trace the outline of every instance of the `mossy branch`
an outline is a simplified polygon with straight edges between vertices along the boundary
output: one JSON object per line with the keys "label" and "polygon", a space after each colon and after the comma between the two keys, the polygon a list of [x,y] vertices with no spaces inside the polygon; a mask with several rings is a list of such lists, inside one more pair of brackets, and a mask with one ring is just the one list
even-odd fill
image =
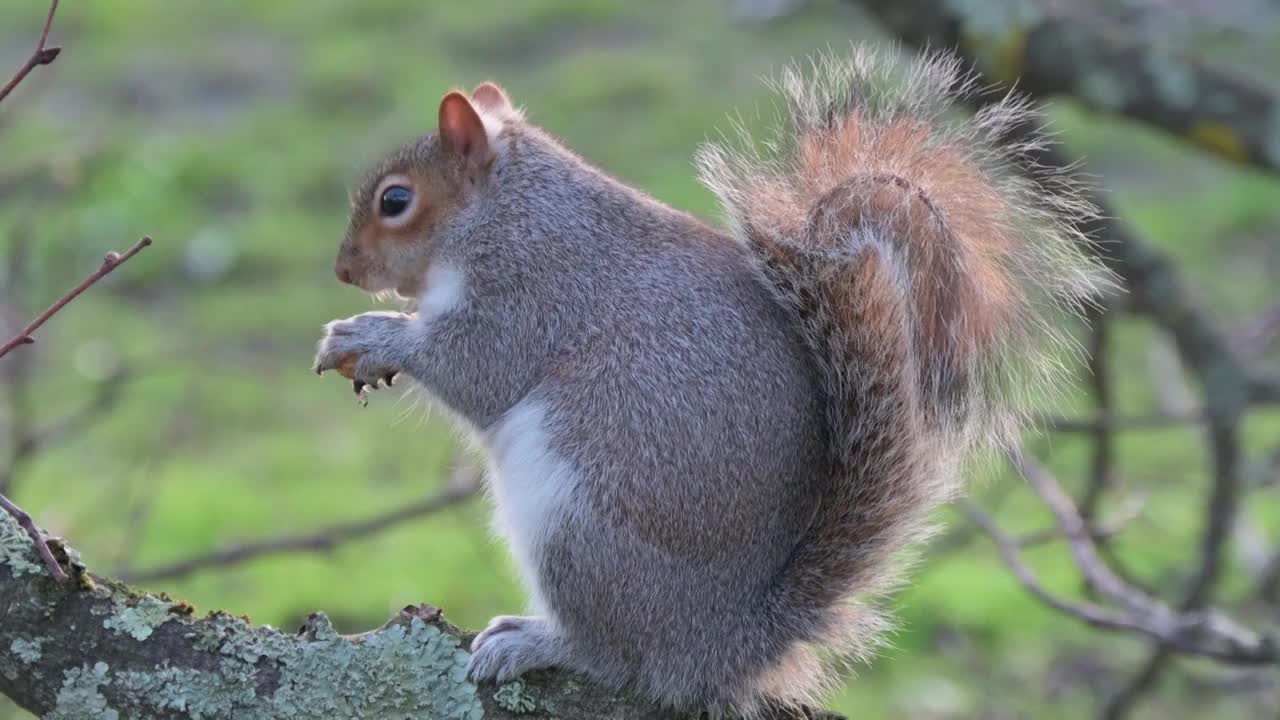
{"label": "mossy branch", "polygon": [[[298,632],[285,632],[216,611],[198,618],[191,605],[162,596],[142,595],[120,583],[88,574],[75,551],[51,540],[75,582],[55,582],[47,573],[25,533],[8,515],[0,515],[0,692],[24,708],[49,720],[145,718],[187,718],[253,720],[299,720],[339,718],[522,718],[653,720],[676,717],[623,693],[597,687],[582,678],[558,671],[539,672],[501,687],[473,685],[464,678],[471,635],[447,623],[438,610],[425,605],[406,608],[382,627],[360,635],[340,636],[322,613],[313,614]],[[799,715],[814,720],[840,720],[834,715],[818,712]]]}

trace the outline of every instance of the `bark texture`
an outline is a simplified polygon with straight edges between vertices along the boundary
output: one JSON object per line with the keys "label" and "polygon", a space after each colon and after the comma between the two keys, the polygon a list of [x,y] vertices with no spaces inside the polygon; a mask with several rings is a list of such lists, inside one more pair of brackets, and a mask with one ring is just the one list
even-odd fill
{"label": "bark texture", "polygon": [[[651,720],[676,717],[624,693],[597,687],[580,677],[557,671],[539,672],[499,687],[474,685],[464,678],[471,635],[445,622],[439,610],[426,605],[408,607],[378,630],[354,636],[339,635],[323,613],[315,613],[297,632],[252,625],[246,619],[215,611],[199,617],[190,605],[170,598],[136,593],[121,583],[88,573],[73,550],[54,540],[50,544],[72,580],[58,583],[49,574],[24,531],[8,516],[0,513],[0,692],[31,712],[52,720],[172,718],[305,720],[325,718],[430,719],[529,718]],[[818,711],[788,717],[839,720],[837,716]]]}

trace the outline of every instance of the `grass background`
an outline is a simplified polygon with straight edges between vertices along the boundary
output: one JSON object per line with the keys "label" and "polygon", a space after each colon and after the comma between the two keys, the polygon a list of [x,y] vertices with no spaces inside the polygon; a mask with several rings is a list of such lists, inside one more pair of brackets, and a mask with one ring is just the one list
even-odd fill
{"label": "grass background", "polygon": [[[879,35],[873,23],[846,3],[822,0],[766,25],[736,21],[725,3],[545,0],[424,4],[402,0],[195,3],[152,0],[63,3],[53,38],[67,49],[53,66],[38,69],[0,108],[0,238],[11,240],[1,321],[15,326],[95,267],[104,253],[150,233],[157,243],[47,325],[36,344],[6,359],[2,427],[41,427],[82,405],[115,370],[127,370],[119,401],[102,421],[14,468],[13,496],[52,531],[69,537],[98,572],[150,566],[233,543],[360,517],[420,498],[441,484],[458,453],[447,426],[411,399],[380,392],[361,410],[343,383],[308,372],[321,323],[370,309],[370,299],[333,279],[332,260],[345,223],[348,191],[380,153],[433,128],[437,100],[446,90],[496,78],[531,116],[601,167],[675,206],[715,219],[713,199],[694,179],[690,156],[736,110],[750,123],[772,107],[762,79],[793,57]],[[1146,655],[1143,642],[1096,633],[1039,606],[1016,584],[987,543],[947,510],[952,526],[897,600],[903,624],[890,649],[832,700],[832,707],[859,718],[1080,718]],[[279,556],[147,587],[285,628],[323,608],[346,633],[374,627],[403,605],[429,600],[465,627],[520,609],[524,599],[502,546],[489,535],[486,502],[479,500],[325,554]],[[1222,164],[1161,135],[1059,102],[1052,113],[1070,152],[1084,156],[1126,218],[1181,263],[1188,280],[1230,328],[1244,325],[1276,298],[1280,268],[1280,185],[1274,179]],[[1148,497],[1144,513],[1115,544],[1133,572],[1158,588],[1177,588],[1195,550],[1207,484],[1207,457],[1196,429],[1126,433],[1119,443],[1119,475],[1126,489]],[[1195,403],[1165,338],[1141,319],[1121,319],[1111,357],[1121,412],[1137,413]],[[1206,690],[1221,670],[1187,662],[1139,716],[1245,718],[1278,702],[1274,685],[1242,696]],[[1251,597],[1250,548],[1277,539],[1280,505],[1272,486],[1250,496],[1225,593],[1233,601]],[[975,498],[1012,530],[1041,529],[1050,519],[1018,481],[993,468],[975,486]],[[46,6],[39,0],[0,3],[0,68],[18,66],[31,50]],[[1074,488],[1087,470],[1086,440],[1061,434],[1031,440],[1035,451]],[[1074,593],[1080,584],[1061,545],[1045,545],[1028,554],[1052,588]],[[1261,460],[1280,445],[1280,417],[1253,414],[1244,430],[1263,480],[1276,472]],[[1274,620],[1276,609],[1247,603],[1240,616],[1260,624]],[[1063,414],[1088,412],[1083,390],[1064,399]],[[22,715],[1,701],[0,719]]]}

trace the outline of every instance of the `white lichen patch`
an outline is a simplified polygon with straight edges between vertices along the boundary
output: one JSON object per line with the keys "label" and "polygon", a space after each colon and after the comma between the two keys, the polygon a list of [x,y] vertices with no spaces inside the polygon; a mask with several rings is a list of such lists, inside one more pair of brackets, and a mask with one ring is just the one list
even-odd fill
{"label": "white lichen patch", "polygon": [[122,672],[115,677],[115,687],[122,697],[135,698],[146,703],[149,710],[174,712],[196,720],[212,720],[224,718],[267,718],[268,714],[255,714],[257,702],[253,677],[232,673],[233,682],[227,682],[224,673],[162,667],[149,672]]}
{"label": "white lichen patch", "polygon": [[196,649],[222,657],[216,668],[199,670],[165,665],[146,671],[117,672],[111,676],[111,696],[124,715],[173,714],[199,719],[232,718],[239,720],[317,720],[340,717],[481,719],[484,713],[474,685],[466,680],[467,655],[456,638],[418,619],[355,638],[341,637],[322,614],[310,620],[309,640],[268,628],[253,628],[238,618],[220,615],[202,623],[193,643]]}
{"label": "white lichen patch", "polygon": [[93,717],[97,720],[119,720],[119,713],[108,705],[107,700],[100,691],[100,687],[111,684],[108,675],[109,667],[106,663],[98,662],[91,668],[87,666],[65,671],[63,684],[57,695],[54,709],[43,720],[82,720]]}
{"label": "white lichen patch", "polygon": [[142,641],[150,637],[155,628],[174,617],[171,613],[172,604],[151,596],[146,596],[133,607],[126,607],[104,620],[104,627],[128,635],[136,640]]}
{"label": "white lichen patch", "polygon": [[38,638],[33,640],[25,640],[20,638],[14,640],[10,646],[10,652],[23,663],[29,665],[38,662],[42,656],[42,640]]}
{"label": "white lichen patch", "polygon": [[0,511],[0,564],[8,567],[13,576],[17,577],[29,574],[35,575],[46,572],[28,535],[9,514]]}
{"label": "white lichen patch", "polygon": [[537,708],[536,699],[527,690],[523,682],[516,680],[501,686],[494,694],[494,701],[501,707],[515,714],[524,714],[533,712]]}

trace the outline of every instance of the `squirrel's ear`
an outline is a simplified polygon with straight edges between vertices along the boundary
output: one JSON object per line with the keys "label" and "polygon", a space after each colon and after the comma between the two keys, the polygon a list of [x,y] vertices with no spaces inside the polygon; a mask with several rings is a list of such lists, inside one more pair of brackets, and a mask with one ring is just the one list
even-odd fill
{"label": "squirrel's ear", "polygon": [[441,101],[438,115],[439,135],[445,152],[463,159],[469,164],[483,165],[487,163],[490,156],[489,142],[485,127],[476,110],[466,96],[460,92],[454,91],[445,95]]}
{"label": "squirrel's ear", "polygon": [[513,107],[505,92],[496,84],[492,82],[483,82],[472,91],[472,100],[484,111],[502,115],[513,112]]}

